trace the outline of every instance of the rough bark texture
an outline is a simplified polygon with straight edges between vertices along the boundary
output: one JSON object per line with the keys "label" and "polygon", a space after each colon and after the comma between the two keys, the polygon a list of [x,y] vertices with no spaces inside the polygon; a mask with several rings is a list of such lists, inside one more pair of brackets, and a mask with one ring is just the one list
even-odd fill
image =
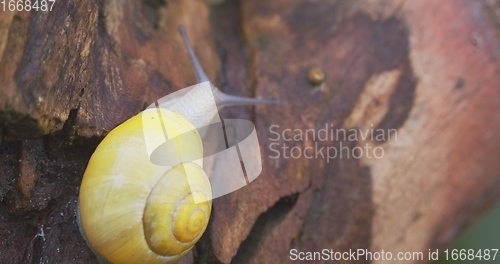
{"label": "rough bark texture", "polygon": [[[240,107],[223,110],[223,116],[251,118],[258,130],[264,165],[262,175],[247,187],[215,200],[210,224],[203,238],[184,262],[288,263],[290,247],[305,251],[316,251],[326,248],[338,251],[361,248],[377,251],[422,251],[447,245],[481,212],[500,198],[500,1],[445,0],[399,1],[229,0],[211,7],[203,1],[165,1],[69,0],[57,1],[52,12],[1,12],[0,20],[0,179],[0,263],[91,263],[96,260],[79,234],[76,222],[76,209],[79,185],[88,159],[99,142],[107,132],[157,99],[175,90],[194,84],[195,78],[177,27],[185,25],[194,47],[208,74],[222,90],[232,94],[281,99],[279,106]],[[325,158],[273,159],[271,125],[295,129],[368,129],[397,130],[397,139],[379,140],[276,141],[303,148],[311,146],[382,147],[385,155],[382,159]],[[320,67],[327,77],[320,86],[307,83],[307,72],[313,67]]]}

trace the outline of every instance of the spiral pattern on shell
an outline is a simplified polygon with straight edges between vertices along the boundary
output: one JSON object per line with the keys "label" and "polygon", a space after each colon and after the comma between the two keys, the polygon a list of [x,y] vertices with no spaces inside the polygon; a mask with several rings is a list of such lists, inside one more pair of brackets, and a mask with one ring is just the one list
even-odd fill
{"label": "spiral pattern on shell", "polygon": [[[183,163],[173,168],[164,175],[153,189],[147,201],[144,213],[144,230],[148,244],[153,251],[158,254],[168,256],[180,255],[193,246],[203,233],[208,222],[210,211],[209,197],[206,196],[207,190],[204,190],[209,183],[205,174],[198,165],[191,163]],[[172,190],[167,193],[163,190]]]}
{"label": "spiral pattern on shell", "polygon": [[[203,146],[199,135],[194,127],[184,116],[169,110],[147,109],[112,130],[100,144],[92,156],[85,172],[80,190],[79,207],[82,233],[91,247],[101,256],[111,263],[170,263],[179,259],[191,249],[206,229],[211,211],[211,188],[210,183],[202,168],[202,161],[194,159],[203,155]],[[178,160],[177,164],[170,166],[162,166],[151,163],[145,141],[145,129],[149,139],[158,140],[158,146],[165,140],[164,131],[173,137],[189,133],[169,145],[174,150],[168,152],[164,159]],[[158,119],[161,119],[162,127],[157,127]]]}

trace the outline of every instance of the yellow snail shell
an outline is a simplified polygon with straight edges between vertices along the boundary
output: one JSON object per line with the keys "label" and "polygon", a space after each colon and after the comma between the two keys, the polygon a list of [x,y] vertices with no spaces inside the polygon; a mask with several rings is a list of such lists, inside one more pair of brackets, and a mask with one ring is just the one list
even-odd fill
{"label": "yellow snail shell", "polygon": [[[147,109],[112,130],[100,144],[92,156],[86,169],[81,187],[79,200],[81,224],[88,242],[98,254],[112,263],[168,263],[184,256],[194,245],[202,235],[208,223],[211,210],[211,192],[210,183],[199,162],[184,162],[172,167],[156,165],[150,162],[146,148],[143,130],[148,130],[151,137],[151,131],[156,132],[160,141],[163,131],[156,126],[159,116],[156,109]],[[183,116],[167,109],[160,109],[162,120],[169,135],[175,136],[191,131],[190,137],[182,136],[176,147],[178,156],[171,158],[191,160],[203,151],[200,137],[193,125]],[[195,203],[196,199],[206,202]]]}

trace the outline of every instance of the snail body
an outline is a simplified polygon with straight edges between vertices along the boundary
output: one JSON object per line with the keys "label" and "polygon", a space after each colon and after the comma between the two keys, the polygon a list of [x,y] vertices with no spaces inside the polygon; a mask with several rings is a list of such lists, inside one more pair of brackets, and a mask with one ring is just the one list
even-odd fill
{"label": "snail body", "polygon": [[[212,190],[209,179],[203,169],[203,147],[202,136],[197,129],[210,124],[218,116],[218,112],[206,112],[211,108],[210,101],[205,98],[207,90],[198,85],[181,97],[163,102],[158,101],[156,107],[149,108],[126,121],[111,131],[98,146],[90,159],[82,180],[79,197],[78,223],[81,232],[88,245],[102,262],[121,263],[171,263],[183,257],[198,241],[207,227],[211,211]],[[250,98],[243,98],[225,94],[210,85],[212,100],[219,109],[225,105],[275,103],[274,101]],[[192,49],[184,29],[180,27],[181,31],[199,83],[209,82]],[[153,158],[152,149],[159,149],[162,145],[162,150]]]}

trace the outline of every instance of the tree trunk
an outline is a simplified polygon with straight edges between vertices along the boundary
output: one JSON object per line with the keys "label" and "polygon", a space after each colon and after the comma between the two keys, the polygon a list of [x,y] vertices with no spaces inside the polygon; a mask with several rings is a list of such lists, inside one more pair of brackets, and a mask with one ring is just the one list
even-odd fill
{"label": "tree trunk", "polygon": [[[79,185],[90,156],[107,132],[157,99],[176,90],[195,84],[195,76],[177,28],[184,24],[196,52],[209,76],[223,91],[236,95],[280,99],[281,103],[275,106],[235,107],[222,111],[223,116],[250,119],[256,124],[264,166],[261,175],[246,187],[215,200],[209,227],[196,247],[182,262],[189,263],[289,263],[292,249],[299,251],[344,251],[366,249],[372,252],[423,252],[426,261],[428,249],[444,248],[478,215],[500,198],[500,2],[495,0],[402,1],[227,0],[211,6],[204,1],[139,0],[55,1],[52,11],[1,12],[0,21],[0,200],[0,263],[94,263],[96,259],[79,234],[76,219]],[[312,84],[307,75],[313,68],[326,76]]]}

